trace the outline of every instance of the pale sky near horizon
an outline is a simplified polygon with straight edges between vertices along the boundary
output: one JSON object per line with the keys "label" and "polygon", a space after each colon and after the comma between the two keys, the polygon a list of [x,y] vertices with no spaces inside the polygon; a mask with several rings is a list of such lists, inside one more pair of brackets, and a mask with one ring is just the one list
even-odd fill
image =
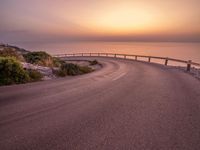
{"label": "pale sky near horizon", "polygon": [[170,41],[200,41],[200,0],[119,0],[102,0],[100,1],[94,0],[28,0],[0,0],[0,42],[17,42],[15,41],[24,42],[42,42],[93,41]]}

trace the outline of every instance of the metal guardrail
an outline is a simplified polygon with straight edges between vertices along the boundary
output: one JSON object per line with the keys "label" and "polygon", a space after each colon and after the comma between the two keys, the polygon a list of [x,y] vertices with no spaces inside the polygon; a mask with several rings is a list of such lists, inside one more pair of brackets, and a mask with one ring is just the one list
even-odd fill
{"label": "metal guardrail", "polygon": [[189,71],[190,71],[192,66],[196,67],[200,67],[200,63],[193,62],[190,60],[187,61],[178,59],[171,58],[165,57],[150,56],[140,55],[121,54],[113,53],[73,53],[71,54],[58,54],[53,56],[56,57],[73,57],[77,56],[81,57],[88,56],[105,57],[121,58],[128,59],[139,60],[139,58],[147,58],[147,61],[150,62],[151,62],[151,59],[155,59],[164,60],[164,65],[166,65],[167,66],[169,61],[177,62],[186,64],[186,70]]}

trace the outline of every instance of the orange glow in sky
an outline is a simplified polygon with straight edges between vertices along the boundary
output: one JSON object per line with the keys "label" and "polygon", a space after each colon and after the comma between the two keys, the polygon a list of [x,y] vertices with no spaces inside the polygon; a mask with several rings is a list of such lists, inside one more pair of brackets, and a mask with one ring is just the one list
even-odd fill
{"label": "orange glow in sky", "polygon": [[17,37],[22,40],[28,37],[32,40],[37,39],[39,37],[44,40],[55,38],[57,40],[82,40],[100,39],[101,40],[105,38],[110,40],[114,37],[129,39],[138,39],[159,39],[161,38],[169,40],[171,38],[179,40],[184,38],[189,41],[200,41],[200,8],[199,10],[200,0],[122,0],[104,0],[100,1],[86,0],[56,0],[58,1],[50,0],[42,0],[44,1],[36,0],[2,0],[0,7],[0,15],[1,19],[0,32],[0,40],[11,40]]}

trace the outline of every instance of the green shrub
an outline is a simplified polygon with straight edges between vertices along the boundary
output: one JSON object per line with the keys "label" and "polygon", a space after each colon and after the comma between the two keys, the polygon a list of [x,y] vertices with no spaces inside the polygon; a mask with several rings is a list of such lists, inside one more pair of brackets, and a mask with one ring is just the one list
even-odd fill
{"label": "green shrub", "polygon": [[90,65],[96,65],[100,63],[96,60],[92,60],[94,61],[89,61]]}
{"label": "green shrub", "polygon": [[0,57],[15,57],[17,60],[24,61],[24,59],[22,55],[18,53],[16,52],[18,51],[16,51],[11,48],[5,47],[7,48],[5,48],[2,50],[0,50]]}
{"label": "green shrub", "polygon": [[76,64],[68,63],[64,63],[64,65],[63,63],[58,71],[54,71],[55,74],[62,77],[67,76],[67,75],[72,76],[79,75],[91,72],[93,71],[90,67],[86,66],[80,66]]}
{"label": "green shrub", "polygon": [[62,71],[65,72],[66,75],[77,75],[81,73],[78,65],[70,63],[66,63],[62,65],[61,68]]}
{"label": "green shrub", "polygon": [[60,66],[66,62],[58,58],[54,57],[53,56],[53,61],[54,67],[62,67]]}
{"label": "green shrub", "polygon": [[20,62],[17,61],[16,58],[12,57],[0,57],[0,85],[5,85],[14,84],[25,83],[31,80],[30,79],[30,78],[27,72],[25,71],[20,63]]}
{"label": "green shrub", "polygon": [[40,81],[41,80],[43,76],[39,71],[30,69],[26,71],[29,73],[28,74],[32,81]]}
{"label": "green shrub", "polygon": [[59,59],[60,58],[53,57],[47,53],[42,51],[38,51],[40,52],[30,52],[26,54],[23,55],[24,59],[25,57],[26,62],[33,64],[35,64],[48,67],[61,67],[61,65],[65,63],[64,61]]}
{"label": "green shrub", "polygon": [[55,76],[63,77],[67,76],[67,72],[63,70],[59,69],[60,70],[53,70],[53,74],[57,75]]}
{"label": "green shrub", "polygon": [[30,52],[28,53],[23,55],[26,61],[27,62],[33,64],[42,65],[40,66],[54,67],[55,64],[54,63],[53,57],[51,56],[45,52],[41,51],[37,52]]}
{"label": "green shrub", "polygon": [[93,69],[87,66],[79,66],[79,68],[82,74],[84,74],[89,73],[93,71]]}

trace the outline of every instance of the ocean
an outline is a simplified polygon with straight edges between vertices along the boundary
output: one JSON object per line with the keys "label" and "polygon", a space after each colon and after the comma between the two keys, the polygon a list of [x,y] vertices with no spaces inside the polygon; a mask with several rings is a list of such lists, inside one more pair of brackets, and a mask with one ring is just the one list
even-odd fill
{"label": "ocean", "polygon": [[185,43],[165,42],[69,42],[65,43],[52,43],[30,44],[26,44],[16,45],[33,51],[46,51],[51,54],[75,53],[84,52],[99,52],[118,53],[128,54],[147,55],[156,56],[167,57],[185,60],[191,60],[195,62],[200,63],[200,43]]}

